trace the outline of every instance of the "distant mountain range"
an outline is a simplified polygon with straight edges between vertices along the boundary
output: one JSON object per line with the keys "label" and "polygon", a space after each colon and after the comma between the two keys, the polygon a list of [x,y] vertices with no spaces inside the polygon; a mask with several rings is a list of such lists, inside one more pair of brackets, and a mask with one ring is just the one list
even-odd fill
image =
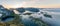
{"label": "distant mountain range", "polygon": [[[22,8],[24,7],[20,8],[9,8],[11,9],[4,8],[1,4],[0,6],[0,17],[1,19],[0,20],[4,22],[6,22],[13,21],[13,20],[18,18],[18,16],[20,20],[21,19],[24,24],[25,26],[29,26],[30,23],[30,26],[38,26],[38,24],[37,24],[33,21],[32,20],[36,19],[34,18],[42,19],[44,17],[52,18],[52,14],[51,16],[48,12],[42,10],[46,10],[42,8],[31,8],[33,7],[27,8]],[[41,23],[45,24],[42,22],[41,22]],[[21,15],[21,18],[20,17]],[[40,19],[40,21],[41,21],[41,20]]]}
{"label": "distant mountain range", "polygon": [[[31,6],[30,8],[23,8],[23,7],[22,8],[16,8],[14,9],[14,8],[10,8],[10,10],[8,10],[7,8],[4,8],[2,5],[0,5],[0,13],[6,14],[5,15],[10,15],[11,13],[14,13],[17,11],[19,12],[19,14],[23,14],[27,12],[27,13],[30,13],[31,14],[31,13],[36,13],[39,12],[44,9],[43,8],[32,8]],[[17,10],[14,12],[14,10]],[[17,14],[18,14],[18,13]]]}

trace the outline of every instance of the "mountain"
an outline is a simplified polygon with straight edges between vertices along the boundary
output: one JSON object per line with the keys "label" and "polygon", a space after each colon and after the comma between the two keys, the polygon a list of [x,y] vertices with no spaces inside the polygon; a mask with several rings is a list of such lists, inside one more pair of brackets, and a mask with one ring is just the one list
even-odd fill
{"label": "mountain", "polygon": [[39,12],[39,8],[26,8],[26,10],[33,12]]}
{"label": "mountain", "polygon": [[[17,10],[20,13],[22,12],[22,14],[17,14],[21,16],[21,18],[24,25],[26,26],[41,26],[41,25],[37,25],[43,23],[42,25],[44,24],[45,26],[47,26],[47,24],[44,24],[45,23],[44,21],[40,20],[46,17],[46,18],[52,18],[52,16],[50,14],[48,14],[48,12],[43,12],[43,10],[41,9],[42,11],[40,11],[40,9],[37,8],[17,8]],[[35,21],[38,22],[38,23],[35,23]],[[39,23],[38,21],[40,21]],[[21,10],[19,11],[19,10]],[[40,22],[42,22],[40,23]],[[35,21],[34,20],[35,20]]]}
{"label": "mountain", "polygon": [[17,8],[15,9],[21,13],[25,12],[25,9],[23,8]]}
{"label": "mountain", "polygon": [[6,15],[10,15],[11,12],[5,8],[1,5],[0,6],[0,13],[2,13]]}
{"label": "mountain", "polygon": [[[7,17],[9,16],[10,17],[12,15],[13,11],[11,11],[3,7],[2,5],[0,5],[0,18],[1,18],[1,21],[5,22],[4,21],[6,21],[11,18],[6,18]],[[6,18],[6,19],[5,19]]]}
{"label": "mountain", "polygon": [[14,8],[16,9],[13,9],[17,11],[16,15],[17,13],[20,14],[24,14],[26,12],[32,13],[36,13],[40,11],[39,8]]}
{"label": "mountain", "polygon": [[22,25],[21,24],[25,26],[48,26],[47,22],[46,24],[45,21],[42,20],[45,18],[52,18],[52,15],[51,15],[47,12],[40,8],[14,8],[16,9],[13,8],[9,10],[5,8],[1,5],[0,6],[0,14],[1,18],[0,16],[1,19],[0,19],[2,22],[10,25],[10,24],[14,24],[18,26]]}

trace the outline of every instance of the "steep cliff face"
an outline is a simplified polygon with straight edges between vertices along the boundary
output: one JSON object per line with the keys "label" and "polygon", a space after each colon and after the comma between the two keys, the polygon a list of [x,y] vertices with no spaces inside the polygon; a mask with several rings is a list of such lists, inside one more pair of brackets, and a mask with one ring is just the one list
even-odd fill
{"label": "steep cliff face", "polygon": [[2,6],[1,4],[0,7],[0,14],[6,16],[10,15],[12,12],[13,11],[10,11]]}
{"label": "steep cliff face", "polygon": [[[3,7],[2,5],[0,5],[0,19],[1,21],[6,21],[7,22],[9,19],[13,17],[10,17],[13,14],[13,11],[11,11]],[[9,16],[9,17],[8,17]],[[8,18],[7,17],[8,17]],[[10,18],[9,17],[10,17]]]}

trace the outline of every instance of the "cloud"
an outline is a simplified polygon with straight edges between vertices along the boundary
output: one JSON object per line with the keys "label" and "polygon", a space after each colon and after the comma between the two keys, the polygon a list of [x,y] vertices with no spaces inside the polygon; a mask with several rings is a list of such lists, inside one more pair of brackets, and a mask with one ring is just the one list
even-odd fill
{"label": "cloud", "polygon": [[[20,7],[43,7],[41,8],[47,7],[51,7],[49,8],[54,7],[60,7],[60,5],[57,4],[60,4],[60,0],[0,0],[1,3],[0,4],[4,5],[5,3],[5,6],[11,5],[12,6],[13,5],[18,5],[16,4],[20,5],[18,4],[23,5]],[[10,6],[9,6],[9,7],[10,7]]]}

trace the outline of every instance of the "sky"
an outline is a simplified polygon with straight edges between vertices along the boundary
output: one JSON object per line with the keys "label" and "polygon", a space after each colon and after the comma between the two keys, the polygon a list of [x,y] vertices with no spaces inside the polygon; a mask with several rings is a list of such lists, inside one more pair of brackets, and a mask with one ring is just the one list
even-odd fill
{"label": "sky", "polygon": [[7,8],[11,8],[24,7],[31,7],[44,8],[60,8],[60,0],[0,0],[0,5],[2,5]]}

